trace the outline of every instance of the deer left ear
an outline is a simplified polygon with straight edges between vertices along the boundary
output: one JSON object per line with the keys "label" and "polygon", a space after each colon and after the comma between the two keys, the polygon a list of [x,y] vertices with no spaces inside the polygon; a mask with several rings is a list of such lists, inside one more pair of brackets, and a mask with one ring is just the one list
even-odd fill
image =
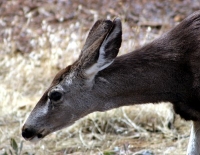
{"label": "deer left ear", "polygon": [[122,31],[121,20],[118,18],[116,18],[113,22],[113,26],[109,33],[107,35],[104,40],[100,46],[98,56],[96,62],[89,67],[85,70],[85,74],[89,79],[93,79],[96,74],[100,71],[106,68],[110,65],[111,65],[117,55],[119,51],[120,45],[121,47],[122,37]]}

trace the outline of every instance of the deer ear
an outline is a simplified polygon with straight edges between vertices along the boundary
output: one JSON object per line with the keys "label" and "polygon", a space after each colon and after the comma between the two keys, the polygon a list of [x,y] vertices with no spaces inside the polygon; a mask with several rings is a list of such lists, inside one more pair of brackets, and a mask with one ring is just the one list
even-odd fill
{"label": "deer ear", "polygon": [[113,25],[109,32],[108,32],[106,36],[102,42],[99,46],[98,51],[95,51],[95,59],[92,64],[91,64],[85,69],[84,73],[86,77],[90,79],[90,80],[94,78],[97,73],[102,70],[109,66],[114,60],[118,53],[121,45],[122,39],[122,31],[121,20],[118,18],[117,18],[112,22],[113,24]]}

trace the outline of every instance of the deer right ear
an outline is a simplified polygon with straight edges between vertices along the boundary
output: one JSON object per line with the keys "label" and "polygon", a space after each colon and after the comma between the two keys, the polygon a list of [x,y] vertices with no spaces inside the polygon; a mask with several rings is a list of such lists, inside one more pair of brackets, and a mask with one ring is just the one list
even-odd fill
{"label": "deer right ear", "polygon": [[[110,24],[107,27],[106,32],[104,26],[104,32],[100,26],[97,28],[92,28],[92,34],[96,34],[95,36],[99,35],[99,37],[92,37],[96,39],[93,39],[93,41],[91,36],[90,38],[90,33],[86,41],[90,40],[90,42],[84,46],[85,51],[82,51],[81,55],[80,56],[79,61],[82,61],[82,68],[81,66],[84,75],[89,81],[93,80],[96,74],[107,67],[113,62],[119,51],[120,45],[121,47],[122,37],[122,31],[121,20],[117,17],[113,22],[109,21],[103,21]],[[89,49],[85,46],[89,44]],[[104,33],[101,32],[103,31]]]}
{"label": "deer right ear", "polygon": [[118,18],[116,18],[113,22],[114,25],[110,32],[106,37],[100,47],[98,60],[97,61],[96,65],[98,66],[98,70],[100,71],[106,68],[107,67],[113,62],[119,51],[120,45],[121,47],[122,37],[122,31],[121,20]]}

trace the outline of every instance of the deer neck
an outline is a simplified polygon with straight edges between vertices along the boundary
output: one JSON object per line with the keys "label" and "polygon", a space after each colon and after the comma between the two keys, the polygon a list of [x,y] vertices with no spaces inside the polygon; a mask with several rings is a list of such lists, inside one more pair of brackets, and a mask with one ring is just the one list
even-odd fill
{"label": "deer neck", "polygon": [[[95,89],[99,91],[100,97],[104,99],[103,101],[105,105],[102,111],[113,108],[116,108],[124,105],[128,105],[144,103],[169,102],[175,102],[182,96],[186,93],[187,86],[189,85],[188,81],[183,79],[188,79],[188,75],[181,71],[181,66],[175,52],[170,55],[170,51],[165,57],[160,50],[160,54],[156,53],[157,51],[157,47],[151,46],[146,47],[138,50],[129,54],[124,55],[116,58],[114,62],[106,69],[102,71],[97,75],[95,85],[94,84]],[[173,58],[176,57],[176,59]],[[185,82],[185,84],[182,83]]]}

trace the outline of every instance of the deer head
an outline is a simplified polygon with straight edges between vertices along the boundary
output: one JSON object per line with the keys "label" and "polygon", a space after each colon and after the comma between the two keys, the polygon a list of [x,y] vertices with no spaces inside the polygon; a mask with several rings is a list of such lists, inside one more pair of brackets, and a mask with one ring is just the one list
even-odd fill
{"label": "deer head", "polygon": [[[68,126],[72,124],[77,120],[82,117],[92,112],[100,110],[101,106],[99,101],[102,101],[101,96],[101,91],[93,91],[96,84],[96,77],[98,73],[106,68],[111,65],[118,53],[121,43],[122,30],[121,23],[120,19],[116,18],[114,21],[106,20],[100,20],[96,22],[90,31],[80,55],[77,61],[72,64],[59,72],[55,77],[50,87],[46,91],[33,110],[25,123],[22,130],[22,136],[26,139],[32,141],[37,141],[50,133]],[[102,80],[102,85],[104,82]]]}

